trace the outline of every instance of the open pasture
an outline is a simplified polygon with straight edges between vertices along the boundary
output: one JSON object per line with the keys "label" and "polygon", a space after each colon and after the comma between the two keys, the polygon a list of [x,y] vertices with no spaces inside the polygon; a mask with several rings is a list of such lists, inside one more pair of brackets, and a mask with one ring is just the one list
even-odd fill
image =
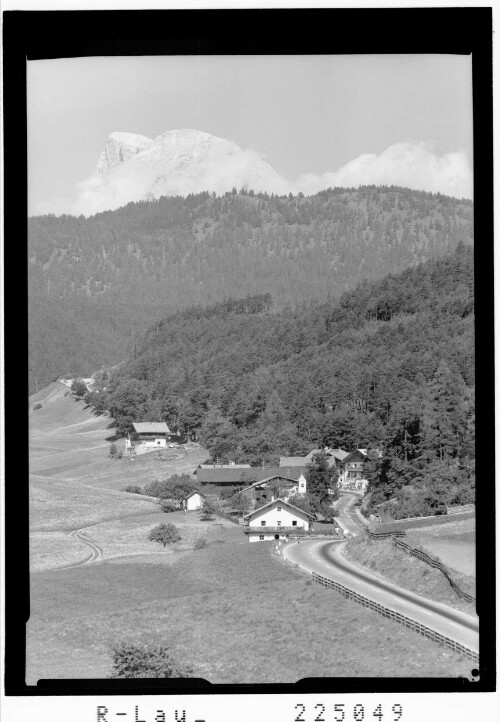
{"label": "open pasture", "polygon": [[475,578],[475,557],[476,553],[475,536],[475,518],[470,518],[445,525],[417,530],[412,530],[407,532],[408,543],[421,549],[434,558],[438,557],[443,564],[449,568],[451,572],[455,571],[460,574]]}
{"label": "open pasture", "polygon": [[290,567],[271,554],[272,543],[250,544],[235,525],[216,534],[206,548],[188,553],[167,555],[177,561],[173,564],[147,564],[124,558],[78,568],[32,575],[32,613],[28,627],[28,684],[42,678],[107,677],[111,671],[109,646],[123,640],[169,645],[177,658],[193,667],[194,675],[218,683],[294,682],[308,676],[420,676],[453,677],[470,674],[470,662],[346,599],[312,583],[308,575]]}

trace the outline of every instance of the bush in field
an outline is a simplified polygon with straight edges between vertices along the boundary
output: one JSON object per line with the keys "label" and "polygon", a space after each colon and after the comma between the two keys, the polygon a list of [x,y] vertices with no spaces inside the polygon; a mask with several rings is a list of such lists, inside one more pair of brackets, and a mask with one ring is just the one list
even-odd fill
{"label": "bush in field", "polygon": [[141,488],[138,486],[132,485],[128,485],[130,486],[125,487],[125,491],[129,493],[141,494],[142,492]]}
{"label": "bush in field", "polygon": [[113,669],[112,678],[184,678],[192,675],[192,669],[186,666],[181,665],[173,659],[167,646],[150,646],[142,644],[123,643],[114,647],[111,652],[113,660]]}
{"label": "bush in field", "polygon": [[238,516],[243,516],[249,511],[251,506],[250,501],[246,495],[241,493],[235,495],[230,499],[230,503],[232,507],[237,512]]}
{"label": "bush in field", "polygon": [[166,499],[159,499],[159,504],[162,512],[166,513],[170,513],[179,510],[179,506],[174,500]]}
{"label": "bush in field", "polygon": [[37,410],[41,408],[42,408],[42,404],[38,403],[34,405],[33,410]]}
{"label": "bush in field", "polygon": [[161,524],[151,530],[148,536],[148,540],[160,543],[165,547],[168,545],[173,545],[182,538],[176,526],[170,522],[166,524]]}
{"label": "bush in field", "polygon": [[116,458],[118,455],[118,451],[117,447],[115,443],[112,443],[110,446],[109,452],[109,456],[113,458]]}
{"label": "bush in field", "polygon": [[191,492],[197,490],[197,486],[193,479],[186,474],[172,476],[163,481],[159,480],[152,481],[144,487],[144,494],[165,499],[176,499],[180,500],[184,498]]}
{"label": "bush in field", "polygon": [[74,395],[80,398],[84,397],[88,390],[87,387],[83,381],[75,379],[71,385],[71,390]]}
{"label": "bush in field", "polygon": [[200,513],[201,520],[206,521],[212,520],[216,513],[216,508],[214,503],[208,499],[206,499],[199,513]]}
{"label": "bush in field", "polygon": [[198,537],[195,542],[194,545],[194,549],[197,550],[201,549],[205,547],[206,547],[207,543],[206,537]]}

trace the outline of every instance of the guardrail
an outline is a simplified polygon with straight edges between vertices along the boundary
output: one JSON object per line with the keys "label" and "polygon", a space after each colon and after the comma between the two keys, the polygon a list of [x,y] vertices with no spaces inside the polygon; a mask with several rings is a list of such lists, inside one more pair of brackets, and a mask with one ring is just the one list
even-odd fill
{"label": "guardrail", "polygon": [[400,536],[406,536],[405,530],[398,529],[378,532],[373,531],[367,528],[366,531],[371,538],[375,538],[377,539],[393,537]]}
{"label": "guardrail", "polygon": [[439,515],[416,517],[411,517],[391,520],[390,522],[378,522],[374,523],[374,527],[379,526],[385,531],[387,526],[393,528],[393,526],[410,529],[425,526],[432,526],[450,523],[471,518],[475,516],[475,508],[473,505],[472,508],[451,513]]}
{"label": "guardrail", "polygon": [[441,563],[431,557],[421,550],[413,547],[401,541],[400,539],[393,537],[393,545],[409,553],[433,567],[438,569],[443,573],[458,596],[474,604],[476,601],[475,597],[462,590],[453,580],[448,569]]}
{"label": "guardrail", "polygon": [[478,663],[479,659],[479,654],[458,642],[410,618],[360,594],[340,583],[313,572],[312,574],[313,580],[325,587],[334,589],[339,592],[345,597],[379,613],[386,618],[393,620],[401,624],[407,628],[412,629],[420,634],[446,646]]}

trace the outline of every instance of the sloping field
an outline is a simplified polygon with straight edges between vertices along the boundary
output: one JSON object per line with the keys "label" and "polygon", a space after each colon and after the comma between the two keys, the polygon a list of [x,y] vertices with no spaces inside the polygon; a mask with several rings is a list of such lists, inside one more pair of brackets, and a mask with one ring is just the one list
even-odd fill
{"label": "sloping field", "polygon": [[413,546],[420,548],[434,558],[438,557],[440,561],[452,571],[475,578],[475,557],[476,553],[475,534],[475,518],[465,519],[438,527],[429,527],[424,529],[407,532],[407,542]]}
{"label": "sloping field", "polygon": [[32,611],[28,627],[27,683],[34,684],[40,678],[101,678],[111,674],[109,647],[123,640],[169,645],[177,659],[192,666],[194,675],[216,683],[294,682],[306,676],[362,676],[463,677],[470,675],[470,662],[420,636],[311,582],[310,577],[271,556],[272,543],[250,544],[234,524],[213,537],[206,548],[189,553],[163,555],[176,563],[147,564],[128,557],[71,569],[32,575]]}
{"label": "sloping field", "polygon": [[[111,421],[107,415],[96,415],[81,401],[71,396],[68,388],[60,382],[55,382],[30,398],[29,424],[30,440],[30,473],[48,476],[63,473],[75,472],[85,467],[95,458],[96,452],[104,458],[109,452],[109,443],[105,439],[114,433],[109,429]],[[36,404],[41,404],[41,408],[34,410]]]}

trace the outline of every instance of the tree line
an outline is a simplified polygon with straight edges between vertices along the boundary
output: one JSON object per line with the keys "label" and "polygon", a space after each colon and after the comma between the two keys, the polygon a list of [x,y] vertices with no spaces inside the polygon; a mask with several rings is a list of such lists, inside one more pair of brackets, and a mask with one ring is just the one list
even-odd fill
{"label": "tree line", "polygon": [[30,218],[28,228],[30,349],[30,392],[67,373],[88,375],[101,365],[115,365],[128,355],[143,330],[171,313],[194,307],[205,308],[229,299],[272,295],[274,312],[298,308],[311,302],[336,299],[365,279],[374,280],[453,250],[460,242],[473,243],[473,210],[471,202],[397,187],[368,186],[357,189],[329,189],[312,196],[278,196],[235,189],[220,197],[205,193],[130,204],[118,210],[101,213],[89,218],[53,215]]}

